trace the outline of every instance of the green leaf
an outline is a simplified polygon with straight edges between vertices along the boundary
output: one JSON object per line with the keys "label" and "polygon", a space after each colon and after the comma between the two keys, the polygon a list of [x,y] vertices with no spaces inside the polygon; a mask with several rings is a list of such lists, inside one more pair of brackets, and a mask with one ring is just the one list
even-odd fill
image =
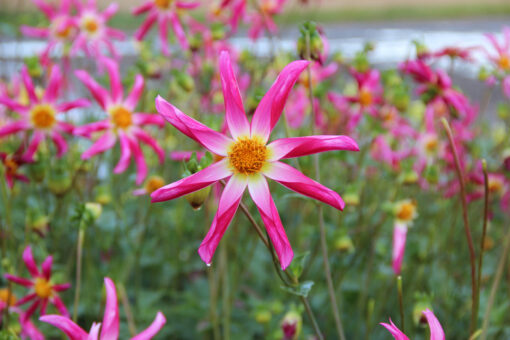
{"label": "green leaf", "polygon": [[282,289],[294,295],[305,297],[307,297],[314,283],[313,281],[305,281],[296,286],[292,287],[285,286],[281,286]]}
{"label": "green leaf", "polygon": [[295,278],[299,278],[301,276],[307,258],[309,254],[309,252],[308,251],[303,253],[295,255],[293,260],[289,267],[290,270],[292,274]]}

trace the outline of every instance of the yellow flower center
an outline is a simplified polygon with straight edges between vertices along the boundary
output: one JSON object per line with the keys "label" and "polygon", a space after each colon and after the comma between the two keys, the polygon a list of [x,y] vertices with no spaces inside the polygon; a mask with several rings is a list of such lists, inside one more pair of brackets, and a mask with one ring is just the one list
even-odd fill
{"label": "yellow flower center", "polygon": [[267,14],[273,13],[276,9],[276,4],[274,0],[267,0],[262,3],[261,8],[262,12],[263,12]]}
{"label": "yellow flower center", "polygon": [[425,142],[425,150],[429,153],[433,153],[437,150],[438,144],[438,139],[435,137],[429,137]]}
{"label": "yellow flower center", "polygon": [[131,126],[132,124],[132,112],[125,108],[121,106],[117,106],[111,109],[110,108],[110,113],[113,124],[118,128],[125,129]]}
{"label": "yellow flower center", "polygon": [[43,278],[39,277],[35,280],[34,288],[36,295],[40,297],[41,299],[45,299],[49,298],[52,294],[52,287],[49,281]]}
{"label": "yellow flower center", "polygon": [[260,171],[263,166],[264,165],[268,155],[267,149],[264,143],[260,140],[256,138],[239,138],[231,147],[228,156],[230,164],[237,172],[247,175],[254,174]]}
{"label": "yellow flower center", "polygon": [[64,18],[60,18],[56,20],[55,20],[53,24],[53,35],[60,39],[65,39],[69,37],[72,33],[73,31],[73,27],[69,24],[62,25],[62,24],[65,19]]}
{"label": "yellow flower center", "polygon": [[82,28],[90,34],[92,34],[96,33],[99,28],[99,23],[96,18],[95,18],[91,16],[87,16],[89,17],[85,17],[82,22]]}
{"label": "yellow flower center", "polygon": [[147,182],[146,181],[145,188],[146,192],[150,194],[151,193],[160,188],[164,185],[164,181],[161,177],[157,176],[151,176]]}
{"label": "yellow flower center", "polygon": [[154,3],[158,8],[163,9],[167,9],[169,8],[173,1],[174,0],[154,0]]}
{"label": "yellow flower center", "polygon": [[362,88],[359,93],[359,102],[361,106],[365,107],[371,105],[373,100],[371,92],[369,90]]}
{"label": "yellow flower center", "polygon": [[6,167],[6,172],[9,174],[15,174],[18,168],[18,164],[17,162],[10,158],[6,158],[4,162],[4,166]]}
{"label": "yellow flower center", "polygon": [[56,122],[56,113],[53,107],[47,104],[39,104],[34,106],[30,113],[30,118],[32,123],[36,128],[43,129],[51,128]]}
{"label": "yellow flower center", "polygon": [[499,65],[503,70],[507,70],[510,69],[510,56],[506,55],[502,55],[499,60]]}
{"label": "yellow flower center", "polygon": [[0,290],[0,301],[2,301],[8,305],[10,306],[14,306],[15,305],[17,300],[14,294],[9,289],[5,288],[1,289]]}
{"label": "yellow flower center", "polygon": [[416,208],[415,204],[411,202],[404,202],[399,205],[399,206],[397,210],[397,218],[402,221],[407,222],[411,221],[414,217]]}
{"label": "yellow flower center", "polygon": [[490,192],[499,194],[500,193],[503,191],[503,183],[499,178],[489,177],[488,182],[488,187]]}

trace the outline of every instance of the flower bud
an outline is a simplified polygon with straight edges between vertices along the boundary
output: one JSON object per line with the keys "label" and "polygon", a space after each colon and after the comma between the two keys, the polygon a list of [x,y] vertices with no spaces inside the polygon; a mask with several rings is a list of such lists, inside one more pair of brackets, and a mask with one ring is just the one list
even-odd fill
{"label": "flower bud", "polygon": [[32,178],[35,182],[40,183],[44,180],[46,173],[46,168],[44,163],[40,160],[30,164],[28,168],[28,170],[31,180]]}
{"label": "flower bud", "polygon": [[177,84],[185,91],[189,93],[189,92],[193,91],[194,87],[194,81],[192,77],[188,74],[183,72],[179,72],[176,76]]}
{"label": "flower bud", "polygon": [[[183,177],[186,177],[200,171],[201,170],[213,163],[213,156],[208,152],[201,158],[199,162],[195,153],[194,152],[186,164],[186,169],[184,173]],[[199,190],[191,193],[185,196],[186,200],[189,202],[193,209],[199,210],[207,198],[210,192],[211,187],[209,186]]]}
{"label": "flower bud", "polygon": [[300,314],[293,310],[287,312],[284,317],[281,323],[281,328],[283,332],[283,340],[294,340],[298,338],[301,332],[302,324],[302,318]]}
{"label": "flower bud", "polygon": [[[324,45],[318,29],[316,23],[308,21],[304,23],[300,28],[301,35],[298,39],[297,44],[297,48],[299,56],[303,59],[307,59],[309,54],[310,59],[315,61],[322,62],[323,49]],[[309,49],[308,51],[307,39],[309,43]]]}
{"label": "flower bud", "polygon": [[102,208],[101,204],[93,202],[88,202],[86,203],[85,204],[85,210],[90,216],[93,220],[97,220],[100,216],[102,212]]}
{"label": "flower bud", "polygon": [[225,38],[225,28],[223,24],[218,22],[215,22],[211,27],[211,31],[213,40],[221,40]]}
{"label": "flower bud", "polygon": [[48,187],[51,192],[57,196],[63,196],[70,188],[72,184],[72,179],[69,173],[60,167],[57,167],[51,171],[48,182]]}
{"label": "flower bud", "polygon": [[352,239],[347,235],[342,235],[336,239],[334,244],[335,248],[336,249],[341,252],[351,253],[354,252],[355,248],[353,244]]}
{"label": "flower bud", "polygon": [[256,323],[257,322],[262,324],[267,323],[271,320],[272,316],[271,312],[268,310],[263,309],[256,311],[255,316]]}
{"label": "flower bud", "polygon": [[110,203],[112,199],[110,189],[106,186],[97,186],[96,189],[95,201],[100,204],[105,205],[106,205]]}
{"label": "flower bud", "polygon": [[45,237],[48,232],[49,228],[49,218],[40,211],[38,210],[28,210],[26,217],[26,225],[28,229],[33,231],[40,235],[41,237]]}
{"label": "flower bud", "polygon": [[194,210],[198,210],[200,209],[210,193],[211,187],[209,186],[202,189],[186,195],[185,197],[187,201],[188,201]]}

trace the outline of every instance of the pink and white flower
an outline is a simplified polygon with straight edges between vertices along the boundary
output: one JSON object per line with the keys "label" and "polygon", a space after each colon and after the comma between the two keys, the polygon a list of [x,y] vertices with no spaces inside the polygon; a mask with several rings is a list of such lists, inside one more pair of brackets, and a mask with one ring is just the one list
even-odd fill
{"label": "pink and white flower", "polygon": [[[430,309],[426,309],[426,310],[422,312],[426,319],[429,325],[430,331],[430,340],[445,340],[445,335],[442,327],[440,323],[436,317]],[[390,318],[390,324],[384,323],[379,323],[383,326],[391,333],[395,340],[410,340],[393,322]]]}
{"label": "pink and white flower", "polygon": [[[57,315],[47,315],[40,317],[41,321],[48,323],[60,329],[67,335],[70,340],[117,340],[119,336],[119,314],[117,297],[115,284],[110,278],[104,278],[104,282],[106,290],[106,304],[102,323],[93,323],[88,333],[68,317]],[[150,340],[159,332],[166,322],[164,315],[160,312],[158,312],[152,324],[145,330],[131,338],[131,340]]]}
{"label": "pink and white flower", "polygon": [[82,154],[82,159],[88,159],[113,147],[119,140],[121,151],[120,159],[114,170],[116,174],[124,172],[129,166],[131,157],[134,157],[137,168],[136,184],[140,186],[147,174],[147,165],[139,143],[147,144],[158,155],[160,163],[164,161],[165,153],[156,140],[141,127],[149,125],[164,126],[164,120],[159,116],[154,114],[135,112],[136,107],[144,87],[144,79],[141,74],[136,75],[134,84],[128,96],[124,98],[123,89],[120,76],[118,64],[111,59],[104,58],[102,62],[106,68],[110,79],[110,93],[97,83],[85,70],[78,70],[74,73],[85,85],[102,109],[108,118],[104,120],[91,123],[75,128],[75,134],[90,138],[94,133],[104,132],[91,147]]}
{"label": "pink and white flower", "polygon": [[234,215],[246,189],[256,204],[283,269],[289,265],[293,257],[293,252],[284,230],[274,202],[270,193],[266,177],[274,180],[288,188],[304,195],[324,202],[340,210],[344,209],[344,202],[338,194],[307,177],[292,167],[279,161],[287,158],[298,157],[331,150],[358,150],[357,142],[346,136],[311,136],[280,139],[267,144],[270,134],[280,117],[288,95],[300,74],[308,66],[308,61],[295,61],[286,66],[258,105],[250,124],[245,114],[241,97],[228,52],[221,52],[219,66],[225,103],[226,121],[231,137],[213,130],[186,115],[159,96],[156,100],[156,108],[164,118],[181,132],[194,140],[214,154],[223,157],[223,159],[192,175],[158,189],[151,195],[153,203],[174,199],[199,190],[221,180],[229,179],[219,201],[219,207],[209,231],[200,246],[198,252],[205,263],[210,264],[216,248]]}
{"label": "pink and white flower", "polygon": [[66,290],[70,287],[70,283],[60,284],[54,284],[51,280],[52,256],[48,256],[41,265],[41,271],[37,266],[34,260],[31,247],[27,246],[24,251],[22,258],[31,276],[29,279],[8,274],[4,274],[6,279],[14,283],[21,285],[30,289],[29,294],[17,301],[16,306],[22,305],[31,301],[34,301],[24,314],[24,320],[28,319],[39,307],[40,311],[40,315],[45,315],[48,303],[53,304],[62,315],[69,316],[67,309],[57,293]]}
{"label": "pink and white flower", "polygon": [[60,95],[63,82],[63,77],[58,66],[52,68],[46,88],[41,95],[37,94],[32,80],[27,69],[24,65],[21,74],[24,86],[28,95],[28,103],[25,105],[4,95],[0,97],[0,103],[19,114],[19,119],[13,121],[1,127],[0,128],[0,138],[23,131],[31,132],[31,139],[23,157],[25,161],[29,162],[33,161],[34,155],[37,151],[41,142],[47,137],[51,138],[57,150],[57,157],[60,157],[67,152],[68,146],[66,141],[61,133],[72,133],[74,129],[72,125],[60,119],[61,114],[76,108],[81,108],[89,105],[89,101],[85,99],[77,99],[73,101],[57,103]]}

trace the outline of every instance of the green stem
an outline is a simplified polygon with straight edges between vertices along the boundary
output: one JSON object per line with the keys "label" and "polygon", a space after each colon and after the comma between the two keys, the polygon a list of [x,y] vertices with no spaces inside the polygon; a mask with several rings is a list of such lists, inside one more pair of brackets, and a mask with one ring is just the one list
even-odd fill
{"label": "green stem", "polygon": [[222,284],[222,302],[223,310],[222,314],[223,334],[223,340],[230,340],[230,294],[228,266],[227,258],[227,254],[226,243],[220,243],[220,268]]}
{"label": "green stem", "polygon": [[73,314],[73,321],[76,322],[78,315],[78,307],[80,295],[81,283],[82,259],[83,247],[85,232],[84,228],[80,226],[78,235],[77,248],[76,272],[76,286],[74,299]]}
{"label": "green stem", "polygon": [[399,305],[401,321],[401,328],[402,332],[405,332],[405,322],[404,315],[403,298],[402,279],[401,275],[397,276],[397,287],[398,291]]}
{"label": "green stem", "polygon": [[[337,302],[331,274],[330,263],[329,265],[327,242],[326,237],[326,230],[324,222],[323,209],[322,205],[318,204],[318,213],[320,236],[320,242],[327,285],[329,297],[337,331],[338,335],[341,340],[346,340]],[[316,123],[316,114],[314,106],[314,100],[311,68],[310,63],[307,67],[308,79],[308,91],[311,108],[311,120],[312,134],[316,135],[315,121]],[[314,154],[314,164],[316,181],[320,182],[320,177],[319,154]],[[311,61],[310,44],[310,36],[307,31],[306,38],[306,49],[307,59]]]}

